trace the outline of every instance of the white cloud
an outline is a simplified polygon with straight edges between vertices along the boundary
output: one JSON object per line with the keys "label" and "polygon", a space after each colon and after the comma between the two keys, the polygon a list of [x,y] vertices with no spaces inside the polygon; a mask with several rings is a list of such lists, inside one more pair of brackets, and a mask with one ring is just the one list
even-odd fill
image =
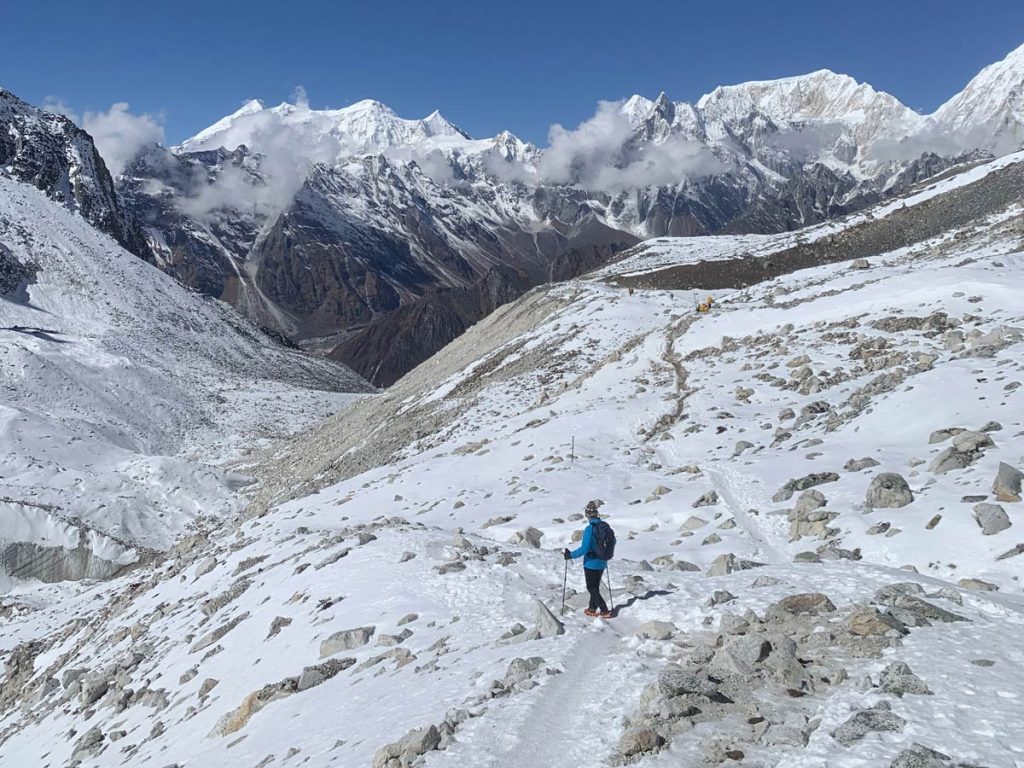
{"label": "white cloud", "polygon": [[146,114],[136,115],[131,113],[129,104],[125,102],[114,103],[107,112],[83,112],[80,126],[91,135],[110,172],[115,175],[121,173],[125,168],[144,148],[164,141],[164,131],[161,117]]}
{"label": "white cloud", "polygon": [[620,110],[621,102],[601,101],[593,116],[571,130],[555,123],[549,131],[549,146],[542,151],[534,173],[516,165],[504,162],[487,163],[487,169],[503,180],[555,184],[573,184],[592,191],[601,191],[613,194],[631,188],[677,184],[688,178],[704,176],[725,171],[727,166],[700,143],[678,135],[659,142],[635,140],[633,128],[628,119]]}
{"label": "white cloud", "polygon": [[53,96],[46,96],[43,102],[42,109],[48,112],[64,116],[68,118],[74,123],[79,124],[80,120],[78,113],[59,97]]}

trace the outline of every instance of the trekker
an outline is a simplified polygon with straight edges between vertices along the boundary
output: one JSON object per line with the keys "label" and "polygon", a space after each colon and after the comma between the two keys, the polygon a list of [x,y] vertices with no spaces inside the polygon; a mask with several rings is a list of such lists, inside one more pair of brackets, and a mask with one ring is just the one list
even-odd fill
{"label": "trekker", "polygon": [[566,561],[583,556],[584,560],[584,570],[586,586],[590,596],[589,607],[584,611],[585,615],[606,618],[613,618],[600,591],[601,582],[608,564],[607,560],[597,557],[599,525],[611,538],[611,552],[614,548],[614,537],[609,526],[600,519],[597,504],[591,500],[584,509],[588,523],[583,533],[580,546],[575,550],[564,549],[563,555]]}

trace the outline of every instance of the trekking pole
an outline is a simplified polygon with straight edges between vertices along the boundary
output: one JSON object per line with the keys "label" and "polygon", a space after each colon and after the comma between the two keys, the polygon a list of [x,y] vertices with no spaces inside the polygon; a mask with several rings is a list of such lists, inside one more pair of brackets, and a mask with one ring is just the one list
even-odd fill
{"label": "trekking pole", "polygon": [[615,609],[610,576],[610,569],[606,566],[606,571],[608,587],[609,594],[610,610],[611,613],[614,613]]}
{"label": "trekking pole", "polygon": [[563,580],[563,585],[562,600],[560,616],[564,616],[565,599],[567,580],[568,561],[566,558],[565,563],[565,570]]}

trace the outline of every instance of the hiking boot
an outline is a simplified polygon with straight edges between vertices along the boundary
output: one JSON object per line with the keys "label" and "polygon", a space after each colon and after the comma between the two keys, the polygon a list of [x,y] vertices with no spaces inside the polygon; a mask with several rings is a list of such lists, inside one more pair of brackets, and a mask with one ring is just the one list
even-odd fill
{"label": "hiking boot", "polygon": [[594,614],[603,619],[609,619],[614,617],[613,611],[604,611]]}
{"label": "hiking boot", "polygon": [[600,613],[596,610],[588,608],[584,610],[584,614],[588,616],[595,617],[600,616]]}

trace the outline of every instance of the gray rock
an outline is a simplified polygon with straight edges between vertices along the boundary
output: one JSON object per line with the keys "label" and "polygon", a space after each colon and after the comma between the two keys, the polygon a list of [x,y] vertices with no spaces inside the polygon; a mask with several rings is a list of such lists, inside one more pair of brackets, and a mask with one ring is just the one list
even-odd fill
{"label": "gray rock", "polygon": [[733,553],[728,553],[717,556],[708,568],[706,574],[709,577],[725,575],[740,570],[746,570],[752,568],[763,566],[765,564],[758,562],[745,560],[738,558]]}
{"label": "gray rock", "polygon": [[992,583],[976,578],[963,578],[958,581],[958,586],[964,589],[976,591],[998,591],[999,587]]}
{"label": "gray rock", "polygon": [[510,663],[502,682],[504,686],[510,688],[529,679],[539,669],[546,663],[545,659],[541,657],[530,657],[528,658],[516,658]]}
{"label": "gray rock", "polygon": [[867,259],[861,258],[857,258],[850,262],[849,269],[858,270],[865,270],[870,269],[870,264]]}
{"label": "gray rock", "polygon": [[508,541],[508,543],[523,546],[527,546],[537,548],[541,547],[541,540],[543,533],[534,527],[529,527],[514,534]]}
{"label": "gray rock", "polygon": [[442,736],[435,725],[425,728],[414,729],[401,739],[380,749],[375,755],[372,762],[372,768],[408,768],[416,758],[439,747]]}
{"label": "gray rock", "polygon": [[801,513],[809,512],[820,508],[826,506],[826,498],[821,492],[815,489],[808,489],[803,492],[798,499],[794,507],[794,512]]}
{"label": "gray rock", "polygon": [[708,679],[707,675],[698,674],[678,668],[669,668],[662,671],[658,679],[659,690],[666,696],[678,696],[688,694],[697,694],[711,699],[720,695],[717,684]]}
{"label": "gray rock", "polygon": [[825,613],[833,613],[837,608],[824,593],[802,593],[788,596],[770,606],[766,612],[766,618],[775,621],[784,621],[797,616],[815,616]]}
{"label": "gray rock", "polygon": [[739,456],[747,450],[755,447],[753,443],[745,440],[740,440],[735,444],[733,453],[733,457]]}
{"label": "gray rock", "polygon": [[324,658],[345,650],[351,650],[366,645],[375,633],[375,626],[365,626],[336,632],[320,643],[320,657]]}
{"label": "gray rock", "polygon": [[978,431],[988,433],[988,432],[1003,431],[1003,425],[999,422],[994,420],[987,423]]}
{"label": "gray rock", "polygon": [[694,508],[717,505],[719,501],[719,497],[716,491],[711,490],[706,492],[691,505]]}
{"label": "gray rock", "polygon": [[812,473],[800,478],[789,480],[773,497],[773,501],[778,502],[788,501],[796,491],[802,491],[815,486],[827,483],[834,482],[839,480],[839,475],[833,472],[825,472],[823,473]]}
{"label": "gray rock", "polygon": [[989,433],[966,430],[953,437],[953,447],[962,452],[967,453],[976,452],[995,445]]}
{"label": "gray rock", "polygon": [[674,623],[662,621],[653,620],[645,623],[639,626],[634,634],[641,638],[661,641],[670,639],[678,630]]}
{"label": "gray rock", "polygon": [[974,505],[974,519],[981,528],[984,535],[995,535],[1008,528],[1012,525],[1005,511],[1002,506],[996,504],[984,503]]}
{"label": "gray rock", "polygon": [[974,458],[971,454],[962,452],[953,447],[949,447],[936,456],[929,466],[929,470],[936,474],[943,474],[947,472],[967,467],[973,462]]}
{"label": "gray rock", "polygon": [[881,473],[871,481],[866,494],[866,503],[869,508],[901,508],[911,503],[914,498],[909,486],[903,477],[895,473]]}
{"label": "gray rock", "polygon": [[715,590],[709,599],[704,603],[708,607],[713,607],[736,600],[736,596],[726,590]]}
{"label": "gray rock", "polygon": [[910,748],[902,751],[890,764],[890,768],[956,768],[950,757],[942,753],[916,743]]}
{"label": "gray rock", "polygon": [[822,558],[816,553],[811,551],[803,551],[795,555],[793,559],[793,563],[801,563],[816,564],[822,562]]}
{"label": "gray rock", "polygon": [[856,472],[868,468],[879,466],[880,462],[870,457],[866,457],[859,459],[849,459],[844,466],[844,470],[851,472]]}
{"label": "gray rock", "polygon": [[1022,481],[1024,477],[1024,473],[1004,462],[1000,462],[992,488],[997,500],[1003,502],[1021,502]]}
{"label": "gray rock", "polygon": [[657,752],[665,743],[665,739],[653,729],[648,727],[628,729],[622,736],[619,743],[619,752],[625,758],[634,758],[640,755]]}
{"label": "gray rock", "polygon": [[535,600],[535,621],[541,637],[548,638],[557,636],[565,633],[565,629],[562,623],[541,601]]}
{"label": "gray rock", "polygon": [[901,697],[906,694],[925,695],[931,695],[929,688],[911,669],[906,663],[897,661],[889,664],[880,674],[879,681],[879,687],[883,692],[893,694]]}
{"label": "gray rock", "polygon": [[966,431],[964,428],[956,427],[942,429],[933,431],[930,435],[928,440],[929,444],[936,444],[947,440]]}
{"label": "gray rock", "polygon": [[889,711],[878,709],[871,709],[857,712],[853,715],[837,729],[833,735],[836,741],[847,747],[864,737],[867,733],[876,732],[891,732],[902,733],[906,723],[904,719]]}
{"label": "gray rock", "polygon": [[883,613],[873,608],[860,608],[850,614],[844,622],[844,626],[851,634],[862,637],[877,636],[883,636],[893,631],[905,636],[909,631],[904,624],[889,614]]}
{"label": "gray rock", "polygon": [[692,531],[704,526],[707,525],[707,521],[702,518],[695,516],[690,516],[682,525],[680,529],[682,531]]}

